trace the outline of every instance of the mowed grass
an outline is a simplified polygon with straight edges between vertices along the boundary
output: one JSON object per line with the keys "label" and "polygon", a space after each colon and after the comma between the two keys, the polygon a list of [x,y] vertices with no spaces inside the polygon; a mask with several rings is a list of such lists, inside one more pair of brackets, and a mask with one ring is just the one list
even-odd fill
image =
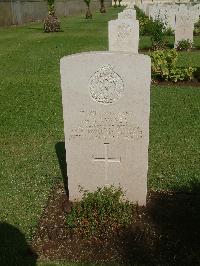
{"label": "mowed grass", "polygon": [[48,195],[53,184],[61,179],[61,174],[55,150],[56,143],[64,140],[62,112],[60,83],[59,64],[60,58],[69,54],[93,50],[107,50],[107,21],[117,16],[117,12],[113,9],[104,15],[94,15],[94,20],[85,20],[83,15],[74,17],[66,18],[62,20],[62,26],[63,32],[50,34],[46,34],[42,32],[42,23],[34,23],[19,27],[0,28],[0,95],[1,99],[0,122],[0,134],[1,172],[0,185],[1,189],[0,198],[0,220],[8,222],[16,226],[30,238],[43,208],[45,206]]}
{"label": "mowed grass", "polygon": [[[18,27],[0,28],[0,95],[1,99],[0,112],[0,152],[1,172],[0,185],[1,190],[0,197],[0,220],[16,226],[30,240],[35,229],[52,187],[57,182],[62,182],[61,173],[55,150],[56,143],[64,140],[61,98],[59,66],[60,58],[66,55],[87,51],[108,50],[107,27],[107,21],[116,18],[121,9],[112,8],[105,14],[94,14],[93,20],[85,20],[83,15],[61,19],[63,32],[48,34],[42,33],[42,23],[33,23]],[[193,191],[200,181],[200,88],[168,87],[152,86],[151,91],[150,142],[149,155],[149,190]],[[199,52],[181,53],[180,64],[200,66],[200,50]],[[140,48],[144,47],[149,42],[148,37],[141,37]],[[200,43],[199,38],[195,38],[196,42]]]}
{"label": "mowed grass", "polygon": [[196,192],[200,190],[200,88],[166,87],[152,86],[151,91],[151,106],[150,129],[149,163],[149,188],[155,190],[187,192]]}

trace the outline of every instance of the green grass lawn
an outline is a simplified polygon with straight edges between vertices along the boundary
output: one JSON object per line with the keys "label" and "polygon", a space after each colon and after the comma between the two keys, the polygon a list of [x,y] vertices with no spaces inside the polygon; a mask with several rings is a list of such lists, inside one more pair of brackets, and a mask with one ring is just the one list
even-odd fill
{"label": "green grass lawn", "polygon": [[[94,14],[93,20],[85,20],[83,16],[75,16],[62,19],[62,26],[63,32],[48,34],[42,33],[42,23],[33,23],[18,27],[0,28],[0,95],[1,99],[0,112],[0,152],[1,172],[0,185],[1,190],[0,197],[0,219],[16,227],[30,240],[53,185],[62,181],[61,173],[55,150],[56,143],[64,140],[59,69],[59,59],[66,55],[87,51],[108,50],[107,21],[116,18],[120,9],[111,8],[106,14]],[[150,145],[149,152],[149,189],[153,190],[194,191],[200,183],[200,88],[180,87],[166,87],[152,86],[151,91]],[[184,65],[200,66],[200,51],[180,53],[179,64]],[[148,37],[141,37],[140,48],[148,47],[150,41]],[[195,43],[200,46],[200,38],[195,36]],[[55,264],[43,264],[47,265],[57,265]]]}

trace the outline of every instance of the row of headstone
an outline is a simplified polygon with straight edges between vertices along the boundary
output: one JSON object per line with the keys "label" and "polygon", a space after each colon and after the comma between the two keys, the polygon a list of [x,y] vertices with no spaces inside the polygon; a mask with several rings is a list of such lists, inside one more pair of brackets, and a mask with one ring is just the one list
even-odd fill
{"label": "row of headstone", "polygon": [[139,37],[139,22],[136,18],[136,10],[133,9],[133,7],[129,6],[123,11],[118,14],[118,19],[110,21],[109,21],[108,25],[109,43],[109,51],[116,51],[138,53]]}
{"label": "row of headstone", "polygon": [[175,31],[175,42],[174,46],[176,47],[179,41],[185,40],[189,40],[192,44],[193,42],[193,36],[194,24],[199,21],[200,15],[200,4],[191,5],[179,4],[181,5],[173,4],[143,4],[141,8],[142,8],[146,15],[150,17],[154,20],[160,20],[164,24],[166,28],[170,28]]}
{"label": "row of headstone", "polygon": [[182,4],[181,5],[173,4],[151,4],[147,5],[147,3],[144,7],[143,5],[142,8],[146,15],[147,15],[153,19],[153,20],[157,19],[162,21],[166,27],[169,27],[175,30],[176,22],[176,17],[179,16],[188,16],[193,23],[195,23],[199,20],[200,12],[200,6],[199,4],[193,5],[195,6]]}
{"label": "row of headstone", "polygon": [[61,59],[61,80],[65,141],[69,196],[70,200],[80,200],[81,196],[79,189],[80,186],[87,190],[93,191],[100,187],[111,185],[120,186],[126,191],[126,195],[129,200],[140,205],[146,205],[148,160],[149,127],[150,99],[151,65],[149,56],[138,54],[139,28],[135,10],[130,6],[125,10],[118,14],[118,19],[109,22],[109,51],[84,53],[67,56]]}

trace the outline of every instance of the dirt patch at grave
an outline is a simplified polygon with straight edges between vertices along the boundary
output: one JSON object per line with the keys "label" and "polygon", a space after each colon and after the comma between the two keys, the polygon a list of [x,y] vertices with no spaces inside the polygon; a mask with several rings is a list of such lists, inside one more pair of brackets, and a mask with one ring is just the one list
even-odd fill
{"label": "dirt patch at grave", "polygon": [[32,245],[40,260],[60,260],[88,262],[112,262],[117,262],[121,264],[142,265],[200,265],[200,197],[198,189],[189,194],[177,193],[164,193],[153,192],[149,193],[146,207],[138,207],[135,213],[133,222],[130,227],[103,238],[83,239],[81,235],[70,234],[65,225],[66,216],[70,209],[70,204],[61,185],[57,185],[50,197],[46,208],[42,216],[35,236],[34,236]]}

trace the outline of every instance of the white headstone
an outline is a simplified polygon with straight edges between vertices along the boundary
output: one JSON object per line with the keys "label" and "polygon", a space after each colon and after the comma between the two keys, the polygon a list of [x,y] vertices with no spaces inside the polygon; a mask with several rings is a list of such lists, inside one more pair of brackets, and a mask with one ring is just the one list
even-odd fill
{"label": "white headstone", "polygon": [[177,15],[176,17],[175,34],[175,47],[177,46],[178,42],[184,40],[189,40],[192,44],[193,42],[193,35],[194,25],[193,21],[190,16],[182,15]]}
{"label": "white headstone", "polygon": [[129,9],[134,9],[135,7],[135,0],[128,0],[127,3],[127,4],[126,8]]}
{"label": "white headstone", "polygon": [[123,52],[123,51],[127,52],[138,53],[139,39],[139,21],[135,20],[134,22],[132,19],[116,19],[118,20],[113,20],[109,21],[108,27],[109,41],[109,51],[119,51]]}
{"label": "white headstone", "polygon": [[122,12],[118,13],[118,19],[131,19],[135,21],[136,19],[136,10],[132,9],[126,9]]}
{"label": "white headstone", "polygon": [[61,59],[61,79],[66,155],[69,192],[70,200],[80,199],[79,186],[90,191],[95,191],[97,187],[101,187],[112,184],[116,186],[120,185],[126,192],[127,198],[133,202],[138,202],[139,205],[145,205],[146,201],[147,185],[148,155],[149,131],[150,97],[151,65],[149,57],[144,55],[138,55],[131,53],[103,52],[93,52],[68,56]]}

